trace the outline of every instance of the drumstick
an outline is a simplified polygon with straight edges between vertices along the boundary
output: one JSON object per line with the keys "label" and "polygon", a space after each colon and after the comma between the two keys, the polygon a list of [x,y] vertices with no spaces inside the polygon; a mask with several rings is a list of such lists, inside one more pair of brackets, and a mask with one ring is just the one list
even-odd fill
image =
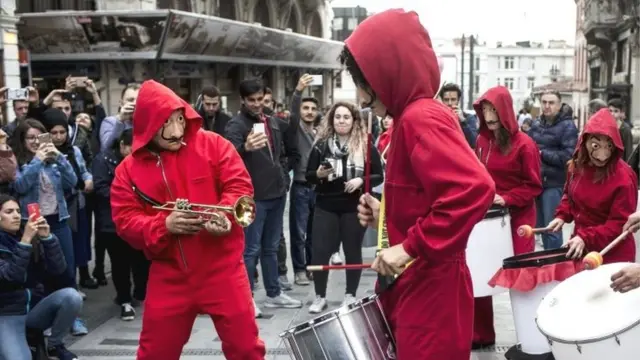
{"label": "drumstick", "polygon": [[364,193],[370,193],[371,191],[370,177],[371,171],[371,148],[373,145],[372,128],[373,114],[373,110],[370,110],[368,114],[367,132],[366,151],[365,165],[364,174]]}
{"label": "drumstick", "polygon": [[530,237],[535,234],[547,232],[551,231],[553,230],[547,227],[543,228],[532,228],[531,226],[527,225],[521,225],[517,230],[517,234],[522,237]]}
{"label": "drumstick", "polygon": [[590,252],[584,257],[582,261],[585,268],[591,270],[595,269],[603,264],[603,256],[605,255],[614,247],[628,236],[630,232],[626,230],[605,247],[602,251],[598,252]]}
{"label": "drumstick", "polygon": [[306,267],[306,271],[319,271],[340,270],[359,270],[371,268],[371,264],[345,264],[343,265],[311,265]]}

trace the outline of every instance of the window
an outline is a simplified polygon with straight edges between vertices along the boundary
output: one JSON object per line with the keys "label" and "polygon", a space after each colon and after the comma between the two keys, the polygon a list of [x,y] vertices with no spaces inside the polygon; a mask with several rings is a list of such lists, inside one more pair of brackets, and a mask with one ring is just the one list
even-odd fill
{"label": "window", "polygon": [[532,89],[535,87],[535,78],[533,77],[528,77],[527,80],[527,89],[531,90]]}
{"label": "window", "polygon": [[474,69],[477,71],[481,70],[480,69],[480,58],[478,57],[477,56],[474,60]]}
{"label": "window", "polygon": [[531,71],[535,71],[535,58],[530,58],[530,69]]}
{"label": "window", "polygon": [[335,88],[340,89],[342,88],[342,77],[344,74],[344,72],[342,71],[340,72],[339,72],[335,78]]}
{"label": "window", "polygon": [[513,56],[508,56],[504,58],[504,68],[507,69],[514,69],[515,67],[515,60]]}
{"label": "window", "polygon": [[502,64],[501,59],[499,56],[497,59],[497,68],[500,69],[502,68]]}
{"label": "window", "polygon": [[358,19],[353,17],[348,19],[348,30],[352,31],[353,29],[354,31],[358,24]]}
{"label": "window", "polygon": [[617,73],[624,72],[626,67],[626,51],[625,51],[627,40],[626,42],[626,39],[617,42],[616,50],[615,65],[615,73]]}
{"label": "window", "polygon": [[479,92],[479,88],[480,76],[476,75],[474,77],[474,94],[478,94]]}
{"label": "window", "polygon": [[497,80],[496,85],[501,85],[501,80],[498,76]]}
{"label": "window", "polygon": [[513,90],[514,86],[514,78],[505,78],[504,81],[504,86],[508,88],[509,90]]}
{"label": "window", "polygon": [[341,17],[337,17],[333,19],[333,30],[343,30],[344,26],[344,19]]}

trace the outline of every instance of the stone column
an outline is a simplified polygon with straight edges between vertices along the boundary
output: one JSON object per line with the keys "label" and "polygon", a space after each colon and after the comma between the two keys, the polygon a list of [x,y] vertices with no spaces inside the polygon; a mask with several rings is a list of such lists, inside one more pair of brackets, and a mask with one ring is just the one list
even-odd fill
{"label": "stone column", "polygon": [[[15,17],[16,4],[16,0],[0,0],[0,8],[4,9],[0,14],[0,47],[2,50],[2,65],[4,77],[2,81],[5,87],[12,88],[21,88],[18,43],[18,35],[15,23],[19,20]],[[8,103],[6,111],[7,117],[6,122],[8,123],[15,120],[15,114],[11,105]]]}

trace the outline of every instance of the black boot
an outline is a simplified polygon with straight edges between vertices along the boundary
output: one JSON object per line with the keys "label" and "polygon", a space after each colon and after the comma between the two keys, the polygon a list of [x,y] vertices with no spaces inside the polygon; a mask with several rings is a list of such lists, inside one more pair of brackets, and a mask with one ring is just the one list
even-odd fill
{"label": "black boot", "polygon": [[97,265],[92,273],[93,277],[93,278],[97,280],[99,286],[107,286],[108,284],[103,268],[99,268]]}
{"label": "black boot", "polygon": [[78,268],[79,270],[80,279],[79,283],[80,287],[88,289],[97,289],[99,286],[97,281],[90,276],[88,270],[88,266],[82,266]]}

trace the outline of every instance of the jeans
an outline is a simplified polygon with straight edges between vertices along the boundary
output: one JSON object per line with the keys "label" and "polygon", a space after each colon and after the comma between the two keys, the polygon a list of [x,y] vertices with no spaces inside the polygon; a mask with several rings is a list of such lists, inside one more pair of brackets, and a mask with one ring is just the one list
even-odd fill
{"label": "jeans", "polygon": [[31,359],[31,353],[27,342],[26,327],[44,330],[51,327],[51,335],[48,340],[48,346],[51,347],[63,344],[63,339],[67,335],[82,307],[83,301],[77,290],[70,288],[65,288],[54,292],[40,301],[27,315],[0,316],[0,360]]}
{"label": "jeans", "polygon": [[89,221],[86,207],[77,210],[77,231],[72,233],[73,244],[74,248],[74,260],[76,267],[83,267],[87,266],[92,257],[91,238],[91,231],[89,227]]}
{"label": "jeans", "polygon": [[[281,291],[278,279],[278,264],[277,255],[283,223],[283,216],[285,204],[285,195],[279,198],[268,200],[260,200],[256,201],[256,212],[254,222],[245,229],[245,243],[244,260],[249,279],[254,279],[256,271],[256,262],[259,256],[262,269],[262,276],[265,289],[268,297],[275,297],[280,295]],[[254,282],[250,281],[252,292],[254,286]]]}
{"label": "jeans", "polygon": [[288,270],[286,263],[287,258],[286,239],[284,236],[284,231],[282,228],[278,248],[277,261],[278,259],[278,272],[280,276],[287,276]]}
{"label": "jeans", "polygon": [[146,297],[146,288],[149,275],[150,263],[142,251],[133,248],[115,233],[107,232],[98,232],[96,235],[96,241],[100,241],[106,244],[108,253],[112,263],[112,279],[116,292],[116,302],[121,305],[132,302],[132,287],[131,278],[133,278],[133,298],[140,301],[144,301]]}
{"label": "jeans", "polygon": [[310,186],[294,182],[291,188],[290,195],[289,221],[291,256],[292,263],[295,273],[305,272],[308,258],[306,253],[310,247],[310,233],[307,229],[311,211],[315,204],[315,192]]}
{"label": "jeans", "polygon": [[[545,188],[540,196],[538,196],[536,200],[537,214],[537,222],[536,227],[546,227],[554,218],[556,209],[560,203],[563,193],[563,188]],[[563,243],[563,238],[562,231],[558,232],[546,232],[541,235],[542,237],[543,245],[545,250],[556,249],[561,247]]]}
{"label": "jeans", "polygon": [[52,284],[54,290],[60,289],[68,287],[76,288],[76,268],[74,246],[72,232],[66,221],[60,222],[58,220],[58,215],[56,214],[45,217],[50,227],[50,231],[58,238],[60,246],[66,261],[67,267],[64,273],[57,277],[55,284]]}

